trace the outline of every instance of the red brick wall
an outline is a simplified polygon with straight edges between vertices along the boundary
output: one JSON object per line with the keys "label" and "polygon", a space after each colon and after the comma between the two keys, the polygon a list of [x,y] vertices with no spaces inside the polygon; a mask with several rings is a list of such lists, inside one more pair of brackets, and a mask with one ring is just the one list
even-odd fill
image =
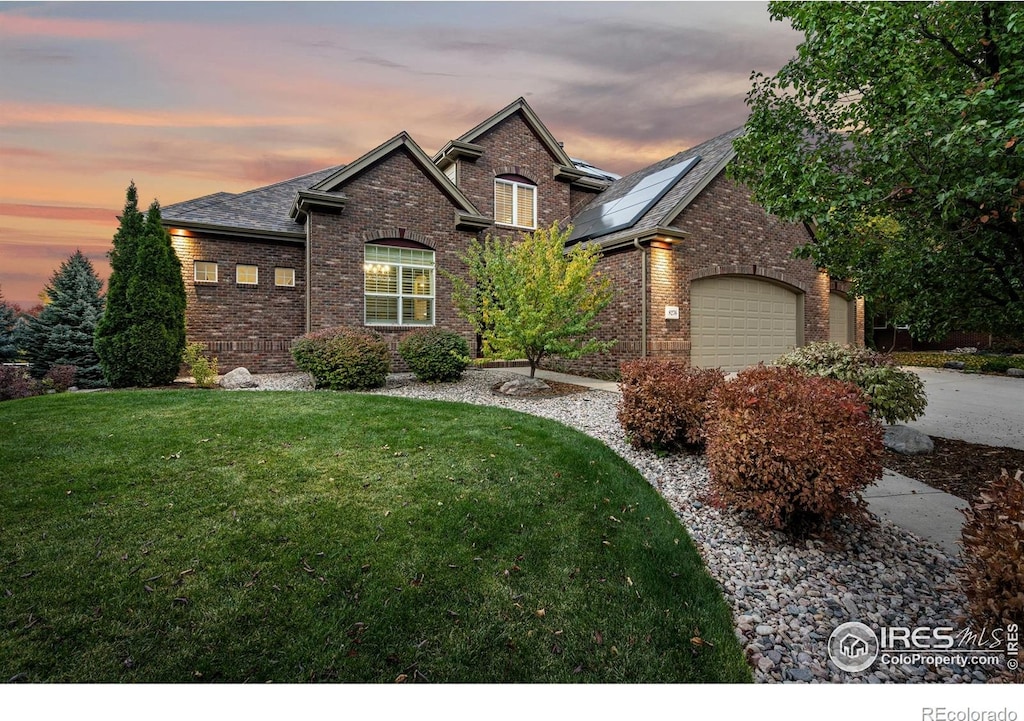
{"label": "red brick wall", "polygon": [[[289,349],[293,339],[305,332],[304,311],[305,271],[304,249],[298,244],[257,240],[207,237],[190,235],[172,235],[173,246],[181,262],[187,297],[186,322],[188,342],[202,342],[219,361],[219,370],[223,373],[243,365],[253,373],[295,370]],[[218,283],[195,283],[194,264],[196,260],[218,262]],[[235,264],[258,265],[258,286],[240,285],[236,283]],[[295,287],[275,287],[275,266],[295,269]]]}
{"label": "red brick wall", "polygon": [[[556,221],[563,222],[570,214],[570,193],[568,183],[553,179],[554,159],[520,114],[516,113],[475,140],[474,143],[485,148],[483,155],[474,161],[459,161],[459,187],[485,216],[494,217],[494,178],[499,175],[512,174],[523,176],[536,183],[538,208],[537,219],[538,227],[547,227]],[[497,228],[496,232],[506,235],[515,231],[507,228]]]}
{"label": "red brick wall", "polygon": [[[643,251],[648,253],[647,301],[648,307],[647,355],[677,359],[688,363],[690,355],[689,294],[691,279],[725,273],[752,274],[804,289],[804,343],[828,339],[828,307],[829,279],[809,261],[792,258],[792,250],[810,239],[803,225],[784,223],[753,203],[747,190],[720,175],[684,210],[672,225],[689,233],[688,237],[672,245],[657,243]],[[566,366],[578,372],[616,370],[620,360],[639,356],[640,316],[639,294],[641,262],[638,249],[631,249],[602,258],[599,268],[615,279],[617,287],[630,289],[615,309],[607,309],[600,317],[603,325],[602,335],[637,341],[632,345],[622,345],[607,359],[584,359]],[[665,306],[679,306],[679,320],[665,320]],[[859,303],[858,325],[863,328],[863,307]]]}
{"label": "red brick wall", "polygon": [[[467,322],[457,315],[451,297],[451,284],[441,271],[465,275],[465,267],[461,260],[468,243],[476,234],[455,229],[455,205],[420,169],[404,150],[399,150],[339,188],[348,198],[345,208],[339,213],[312,212],[308,221],[311,265],[309,272],[310,330],[340,325],[362,327],[364,323],[364,246],[367,242],[394,239],[411,240],[435,251],[435,325],[459,333],[475,349],[475,335]],[[393,350],[394,370],[405,369],[395,350],[401,338],[414,328],[398,326],[372,326],[387,338]]]}

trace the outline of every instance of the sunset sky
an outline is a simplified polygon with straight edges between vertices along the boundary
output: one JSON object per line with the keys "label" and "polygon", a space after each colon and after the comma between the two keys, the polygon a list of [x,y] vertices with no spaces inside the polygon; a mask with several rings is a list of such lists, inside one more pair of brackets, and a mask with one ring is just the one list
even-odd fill
{"label": "sunset sky", "polygon": [[106,258],[129,181],[135,179],[143,206],[156,197],[163,206],[217,191],[242,191],[354,159],[404,129],[430,154],[522,94],[571,155],[623,174],[743,124],[751,70],[773,73],[793,55],[801,37],[784,24],[770,21],[765,3],[581,3],[38,3],[0,2],[0,290],[7,301],[31,307],[56,267],[79,247],[105,279],[109,271]]}

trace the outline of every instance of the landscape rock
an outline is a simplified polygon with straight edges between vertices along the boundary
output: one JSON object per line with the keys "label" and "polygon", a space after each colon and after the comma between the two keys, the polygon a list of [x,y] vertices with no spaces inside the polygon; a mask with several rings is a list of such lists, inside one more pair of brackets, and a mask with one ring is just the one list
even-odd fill
{"label": "landscape rock", "polygon": [[544,381],[536,378],[516,378],[502,384],[498,389],[500,393],[512,396],[525,396],[542,391],[551,389]]}
{"label": "landscape rock", "polygon": [[902,425],[886,426],[883,442],[885,447],[896,452],[909,455],[928,454],[934,452],[934,443],[929,436],[915,429]]}
{"label": "landscape rock", "polygon": [[960,361],[948,361],[943,364],[943,367],[948,369],[963,370],[965,369],[965,363]]}
{"label": "landscape rock", "polygon": [[222,388],[229,389],[254,388],[258,386],[258,382],[245,367],[238,367],[223,376],[219,383]]}
{"label": "landscape rock", "polygon": [[1006,375],[1014,377],[1024,377],[1024,369],[1012,367],[1006,370]]}

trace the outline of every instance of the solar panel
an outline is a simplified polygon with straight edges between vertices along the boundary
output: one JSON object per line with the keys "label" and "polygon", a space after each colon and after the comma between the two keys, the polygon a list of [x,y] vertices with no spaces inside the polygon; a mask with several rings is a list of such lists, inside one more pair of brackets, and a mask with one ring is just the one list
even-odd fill
{"label": "solar panel", "polygon": [[568,241],[573,242],[600,237],[632,226],[652,208],[676,183],[680,179],[700,161],[700,155],[668,167],[644,177],[624,196],[601,204],[585,211],[574,219],[574,230]]}

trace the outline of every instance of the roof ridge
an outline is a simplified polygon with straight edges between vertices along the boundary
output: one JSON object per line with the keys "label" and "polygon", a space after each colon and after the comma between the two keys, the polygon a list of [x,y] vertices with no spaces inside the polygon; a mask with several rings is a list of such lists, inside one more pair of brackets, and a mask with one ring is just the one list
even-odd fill
{"label": "roof ridge", "polygon": [[348,164],[338,164],[340,165],[331,166],[273,183],[255,188],[235,194],[235,197],[242,197],[250,194],[269,190],[276,187],[292,183],[298,180],[318,175],[325,172],[329,175],[345,167]]}

